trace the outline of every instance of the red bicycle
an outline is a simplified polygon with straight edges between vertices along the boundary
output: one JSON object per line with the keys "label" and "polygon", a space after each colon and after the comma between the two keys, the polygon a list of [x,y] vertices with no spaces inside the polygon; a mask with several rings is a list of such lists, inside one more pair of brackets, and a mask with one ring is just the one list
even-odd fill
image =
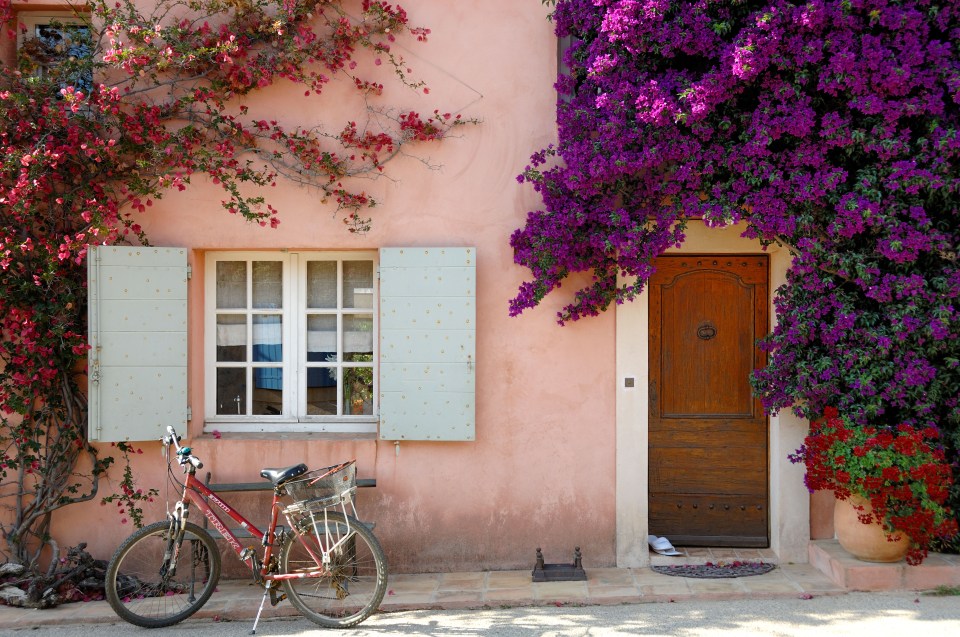
{"label": "red bicycle", "polygon": [[[356,486],[354,461],[310,472],[304,464],[261,470],[260,475],[274,485],[270,521],[265,533],[261,531],[196,477],[196,470],[204,466],[189,447],[182,447],[172,426],[161,439],[171,480],[182,492],[167,520],[140,528],[120,545],[106,568],[106,597],[112,608],[123,620],[145,628],[169,626],[185,619],[202,607],[213,593],[221,572],[221,556],[209,532],[187,520],[191,502],[200,510],[238,556],[250,567],[254,581],[265,589],[251,634],[255,633],[266,599],[275,605],[286,598],[307,618],[323,627],[342,628],[357,625],[377,610],[387,587],[387,562],[377,538],[356,516],[354,498]],[[219,515],[221,511],[249,531],[262,547],[262,558],[254,547],[244,547]],[[187,475],[183,484],[173,476],[172,463],[174,457]],[[277,524],[282,516],[287,525]]]}

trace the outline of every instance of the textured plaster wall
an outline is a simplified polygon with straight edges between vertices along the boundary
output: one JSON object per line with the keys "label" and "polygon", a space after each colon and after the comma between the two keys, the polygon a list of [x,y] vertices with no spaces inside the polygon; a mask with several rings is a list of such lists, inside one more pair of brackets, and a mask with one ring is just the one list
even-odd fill
{"label": "textured plaster wall", "polygon": [[[483,120],[439,144],[418,147],[388,164],[389,177],[367,184],[381,205],[373,211],[374,227],[367,235],[351,235],[318,193],[282,182],[265,194],[282,215],[279,229],[264,229],[229,215],[220,206],[221,192],[199,180],[184,193],[170,193],[140,218],[153,244],[188,247],[194,274],[190,283],[189,402],[195,417],[189,426],[189,441],[219,482],[258,481],[259,468],[306,462],[313,468],[356,457],[359,476],[377,478],[377,488],[360,490],[359,506],[364,518],[373,520],[394,572],[528,568],[539,545],[548,562],[568,561],[574,546],[581,545],[586,567],[646,564],[646,434],[647,296],[600,317],[558,328],[554,316],[578,282],[572,281],[535,310],[511,320],[506,305],[527,273],[512,263],[509,236],[539,204],[534,191],[515,182],[532,152],[554,141],[556,42],[544,7],[535,1],[490,0],[483,2],[422,2],[406,5],[412,22],[433,29],[428,44],[401,41],[395,49],[430,86],[430,95],[392,89],[382,104],[429,113],[438,108]],[[475,443],[380,442],[372,438],[336,439],[316,435],[204,436],[203,285],[205,256],[210,250],[285,249],[369,250],[389,246],[477,246],[477,420]],[[771,418],[772,541],[782,558],[804,562],[808,499],[796,470],[784,460],[805,431],[804,423]],[[364,106],[340,87],[335,99],[305,99],[300,88],[280,85],[246,102],[254,116],[307,126],[330,121],[335,131]],[[100,507],[98,500],[57,514],[53,531],[63,547],[85,540],[96,557],[108,557],[131,529],[111,507]],[[162,496],[147,511],[147,520],[162,518],[165,475],[158,443],[143,443],[133,465],[142,487],[160,487]],[[737,229],[705,232],[692,228],[685,250],[699,252],[752,252],[759,247],[740,238]],[[773,253],[771,291],[781,282],[788,256]],[[264,496],[226,497],[242,509],[263,507]],[[635,389],[622,387],[626,375],[637,378]]]}
{"label": "textured plaster wall", "polygon": [[[373,211],[374,229],[363,237],[347,233],[331,206],[322,204],[316,192],[282,183],[265,194],[281,212],[281,226],[274,231],[245,223],[219,208],[220,192],[199,182],[183,193],[170,193],[141,218],[153,244],[189,247],[194,274],[190,284],[189,398],[194,418],[189,427],[190,442],[219,481],[255,481],[261,467],[307,462],[314,467],[353,457],[358,458],[358,476],[377,478],[377,488],[360,490],[362,516],[374,521],[394,572],[532,568],[535,548],[543,547],[547,561],[568,561],[575,545],[581,546],[586,566],[612,565],[615,561],[615,475],[614,314],[559,328],[554,316],[564,301],[564,290],[519,319],[507,316],[507,303],[527,272],[513,264],[508,238],[537,204],[536,193],[515,181],[532,152],[555,140],[556,40],[541,3],[500,0],[482,2],[422,2],[405,5],[412,22],[433,29],[425,46],[402,41],[396,49],[431,87],[430,95],[394,89],[383,103],[428,113],[439,108],[483,120],[437,145],[417,147],[388,165],[389,178],[367,184],[382,204]],[[477,419],[475,443],[393,443],[370,439],[334,440],[302,435],[215,438],[203,435],[203,271],[207,251],[227,249],[374,249],[385,246],[477,246]],[[309,126],[324,120],[343,126],[334,107],[363,106],[339,94],[335,101],[304,99],[300,88],[279,86],[247,103],[255,115]],[[131,527],[116,525],[115,513],[92,503],[59,516],[55,530],[63,542],[88,541],[96,556],[107,557]],[[145,443],[135,466],[142,486],[161,486],[163,469],[157,443]],[[258,502],[256,496],[242,496],[237,505]]]}

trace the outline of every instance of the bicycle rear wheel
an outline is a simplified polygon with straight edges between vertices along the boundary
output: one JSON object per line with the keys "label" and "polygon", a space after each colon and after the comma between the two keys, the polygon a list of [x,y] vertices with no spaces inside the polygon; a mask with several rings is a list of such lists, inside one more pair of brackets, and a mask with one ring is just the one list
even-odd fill
{"label": "bicycle rear wheel", "polygon": [[[331,628],[345,628],[358,624],[377,610],[384,595],[387,583],[387,565],[383,550],[373,533],[360,521],[336,512],[327,512],[325,521],[322,511],[315,515],[317,533],[308,518],[300,522],[301,535],[293,532],[285,542],[279,572],[286,574],[308,574],[304,578],[283,580],[284,587],[291,602],[303,615],[318,625]],[[318,562],[324,549],[331,552],[329,570]],[[335,549],[330,549],[340,540],[344,541]]]}
{"label": "bicycle rear wheel", "polygon": [[118,616],[130,623],[147,629],[168,626],[179,622],[196,612],[210,597],[220,576],[221,558],[214,541],[206,531],[191,523],[186,523],[183,540],[175,561],[165,559],[166,554],[173,555],[175,539],[171,537],[169,520],[145,526],[125,540],[117,550],[109,563],[106,574],[106,598]]}

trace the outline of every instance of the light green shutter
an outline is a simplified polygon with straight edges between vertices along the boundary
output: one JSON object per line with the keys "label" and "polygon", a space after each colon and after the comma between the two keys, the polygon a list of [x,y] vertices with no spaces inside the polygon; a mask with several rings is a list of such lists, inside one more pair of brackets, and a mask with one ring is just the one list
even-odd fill
{"label": "light green shutter", "polygon": [[388,440],[425,440],[466,441],[475,439],[475,402],[476,248],[385,248],[380,250],[380,438]]}
{"label": "light green shutter", "polygon": [[150,440],[159,439],[169,424],[184,433],[187,416],[187,256],[184,248],[92,246],[88,258],[89,324],[89,387],[90,439],[99,441]]}

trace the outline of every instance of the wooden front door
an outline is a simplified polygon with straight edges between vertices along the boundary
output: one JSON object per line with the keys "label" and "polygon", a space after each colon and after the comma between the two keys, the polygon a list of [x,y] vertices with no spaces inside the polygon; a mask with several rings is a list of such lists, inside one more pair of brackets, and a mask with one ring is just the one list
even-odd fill
{"label": "wooden front door", "polygon": [[753,397],[748,379],[752,369],[765,365],[765,356],[755,344],[768,330],[768,260],[766,256],[667,256],[657,260],[657,270],[650,282],[649,533],[668,537],[675,545],[768,547],[768,424],[760,402]]}

